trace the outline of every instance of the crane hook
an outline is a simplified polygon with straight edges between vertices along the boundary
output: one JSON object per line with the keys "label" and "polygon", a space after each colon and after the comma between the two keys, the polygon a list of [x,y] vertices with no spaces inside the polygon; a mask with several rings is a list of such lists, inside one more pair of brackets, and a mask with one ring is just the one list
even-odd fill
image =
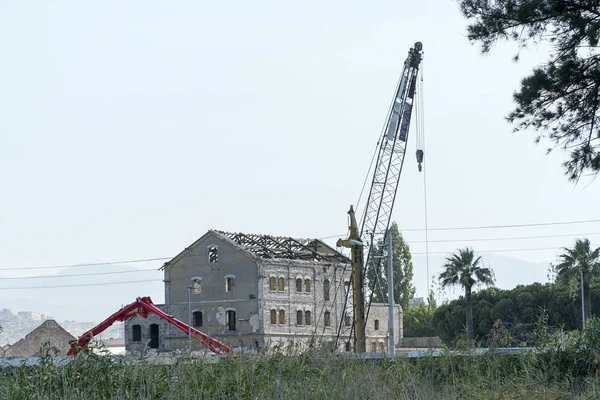
{"label": "crane hook", "polygon": [[417,150],[416,151],[416,156],[418,164],[418,169],[420,173],[422,170],[422,164],[424,156],[424,154],[423,150],[419,149]]}

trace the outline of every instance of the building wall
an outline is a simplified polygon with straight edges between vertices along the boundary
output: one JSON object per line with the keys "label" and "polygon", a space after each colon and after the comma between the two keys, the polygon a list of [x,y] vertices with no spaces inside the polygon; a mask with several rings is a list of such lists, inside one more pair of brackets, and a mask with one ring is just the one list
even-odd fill
{"label": "building wall", "polygon": [[[201,288],[199,294],[192,290],[190,297],[192,312],[202,312],[202,326],[195,326],[201,331],[231,346],[236,346],[250,342],[259,330],[258,268],[254,258],[213,234],[209,233],[191,246],[184,255],[165,267],[165,298],[170,314],[178,316],[177,318],[188,323],[188,287],[193,286],[194,279],[201,279]],[[173,327],[166,327],[165,349],[187,347],[187,340],[184,333]],[[227,323],[228,311],[235,311],[235,331],[229,331]],[[218,258],[214,263],[209,261],[209,249],[216,245]],[[234,279],[234,287],[232,291],[226,291],[226,279],[229,277]]]}
{"label": "building wall", "polygon": [[42,324],[6,350],[4,354],[5,357],[27,357],[39,355],[43,346],[48,345],[48,350],[51,355],[66,355],[70,348],[70,341],[77,339],[63,329],[55,320],[46,320]]}

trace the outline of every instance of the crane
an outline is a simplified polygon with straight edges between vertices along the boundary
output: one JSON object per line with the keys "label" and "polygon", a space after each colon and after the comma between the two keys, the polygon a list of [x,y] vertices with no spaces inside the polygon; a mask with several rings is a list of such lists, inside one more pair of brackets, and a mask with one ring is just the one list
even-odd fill
{"label": "crane", "polygon": [[[408,53],[378,145],[377,159],[372,179],[368,198],[361,221],[360,230],[356,220],[355,212],[352,206],[348,212],[350,219],[350,229],[349,238],[345,240],[339,239],[336,246],[350,248],[352,256],[352,272],[351,276],[354,322],[352,327],[355,352],[366,352],[365,333],[365,324],[367,319],[376,278],[368,283],[370,296],[365,317],[365,276],[379,276],[381,267],[380,258],[386,242],[386,236],[389,226],[405,155],[412,111],[415,104],[415,95],[419,70],[423,54],[422,42],[416,42]],[[421,171],[424,154],[422,149],[417,149],[416,154],[419,172]],[[342,321],[339,322],[338,339],[341,331]],[[347,290],[345,303],[347,304],[349,293]],[[367,274],[372,270],[374,274]]]}
{"label": "crane", "polygon": [[86,347],[92,338],[105,330],[117,321],[123,321],[138,315],[145,319],[150,311],[170,323],[191,336],[202,344],[207,346],[211,351],[217,354],[223,354],[231,352],[231,348],[223,343],[211,337],[166,313],[156,306],[152,301],[150,297],[138,297],[135,301],[128,305],[123,307],[96,326],[81,335],[77,340],[73,341],[67,355],[76,355],[82,348]]}

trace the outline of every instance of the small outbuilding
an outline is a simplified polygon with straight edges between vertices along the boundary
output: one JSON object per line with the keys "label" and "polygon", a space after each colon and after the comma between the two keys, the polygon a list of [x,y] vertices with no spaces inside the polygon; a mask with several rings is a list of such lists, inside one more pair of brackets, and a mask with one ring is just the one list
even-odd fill
{"label": "small outbuilding", "polygon": [[44,352],[51,355],[66,355],[70,348],[70,342],[76,339],[76,338],[59,325],[55,320],[46,320],[40,325],[24,337],[5,350],[4,357],[23,357],[40,356]]}

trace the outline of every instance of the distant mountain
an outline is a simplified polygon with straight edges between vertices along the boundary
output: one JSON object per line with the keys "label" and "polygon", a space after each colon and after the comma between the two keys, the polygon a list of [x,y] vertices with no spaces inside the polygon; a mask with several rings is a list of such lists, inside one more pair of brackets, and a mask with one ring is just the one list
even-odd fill
{"label": "distant mountain", "polygon": [[[25,280],[0,280],[0,308],[10,308],[14,314],[19,311],[32,311],[39,312],[59,320],[70,320],[100,322],[116,311],[123,305],[131,303],[137,296],[150,296],[155,303],[164,303],[164,296],[163,273],[155,269],[146,271],[127,265],[101,265],[90,267],[75,267],[67,268],[55,274],[50,278],[32,278]],[[143,282],[114,284],[106,285],[112,283],[155,280],[151,282]],[[55,288],[35,288],[52,286],[72,286]],[[87,275],[93,273],[108,273],[101,275]]]}
{"label": "distant mountain", "polygon": [[[535,282],[546,283],[548,280],[547,276],[549,263],[539,263],[527,261],[497,254],[483,254],[486,263],[494,270],[496,277],[496,287],[503,289],[510,289],[520,285],[527,285]],[[414,256],[413,260],[414,274],[413,283],[417,289],[417,297],[427,297],[427,287],[426,258],[423,256]],[[435,274],[436,278],[442,270],[442,266],[444,262],[445,256],[437,255],[429,256],[429,264],[430,278]],[[452,289],[446,291],[446,297],[452,299],[456,298],[463,293],[458,288],[452,292]]]}

